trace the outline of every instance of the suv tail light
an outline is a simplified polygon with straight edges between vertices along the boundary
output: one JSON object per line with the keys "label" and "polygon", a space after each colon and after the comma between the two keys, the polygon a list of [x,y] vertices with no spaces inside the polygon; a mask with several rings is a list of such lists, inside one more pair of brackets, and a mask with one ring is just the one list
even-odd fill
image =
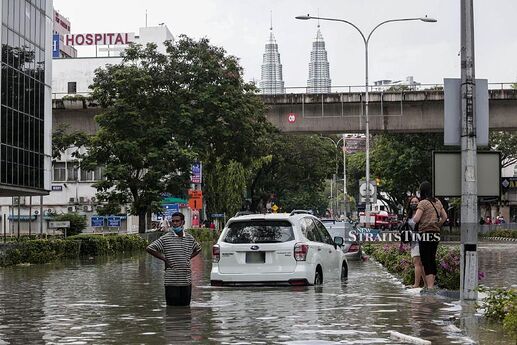
{"label": "suv tail light", "polygon": [[306,259],[308,251],[309,246],[305,243],[296,243],[294,247],[294,257],[296,261],[306,261]]}
{"label": "suv tail light", "polygon": [[212,262],[214,263],[218,263],[220,260],[220,249],[219,245],[215,244],[212,248]]}
{"label": "suv tail light", "polygon": [[355,244],[351,244],[348,250],[348,252],[355,252],[359,250],[359,245],[354,243]]}

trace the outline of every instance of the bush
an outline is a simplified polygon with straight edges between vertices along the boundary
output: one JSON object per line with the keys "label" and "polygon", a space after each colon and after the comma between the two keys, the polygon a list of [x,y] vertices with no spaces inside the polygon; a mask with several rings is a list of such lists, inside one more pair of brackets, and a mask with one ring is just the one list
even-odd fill
{"label": "bush", "polygon": [[517,230],[501,229],[497,230],[493,230],[485,234],[482,234],[483,237],[494,237],[513,238],[517,238]]}
{"label": "bush", "polygon": [[70,221],[70,227],[67,231],[67,236],[73,236],[80,233],[86,228],[87,224],[85,216],[80,215],[76,213],[68,213],[64,214],[61,214],[57,215],[52,219],[55,221]]}
{"label": "bush", "polygon": [[63,258],[78,257],[80,249],[80,242],[76,241],[60,240],[52,240],[38,239],[36,240],[26,240],[13,244],[12,248],[7,249],[5,254],[1,263],[2,266],[8,266],[23,263],[39,264],[51,262]]}
{"label": "bush", "polygon": [[196,240],[198,243],[206,242],[212,243],[218,240],[219,234],[218,232],[212,229],[206,228],[192,228],[190,229],[186,229],[186,231],[192,235]]}
{"label": "bush", "polygon": [[[401,279],[404,284],[409,285],[414,283],[414,268],[411,257],[409,245],[391,244],[371,244],[367,243],[363,248],[366,254],[370,255],[387,269],[391,273],[396,275]],[[459,247],[443,246],[439,246],[436,257],[438,270],[437,275],[437,284],[443,288],[453,290],[458,290],[460,283],[460,252]]]}
{"label": "bush", "polygon": [[4,256],[0,258],[0,266],[8,266],[23,263],[39,264],[46,263],[65,258],[76,258],[82,255],[87,256],[93,256],[136,251],[144,249],[147,245],[147,241],[137,235],[109,235],[109,236],[81,234],[69,237],[66,239],[58,239],[46,240],[48,239],[25,240],[11,243],[6,251]]}
{"label": "bush", "polygon": [[489,319],[496,321],[502,321],[504,330],[517,340],[517,290],[509,289],[510,290],[499,288],[491,289],[484,287],[480,287],[478,291],[487,293],[487,297],[479,307],[485,308],[485,316]]}
{"label": "bush", "polygon": [[115,234],[106,236],[97,234],[81,234],[67,238],[70,240],[76,240],[81,242],[81,246],[80,255],[85,256],[93,256],[127,252],[144,249],[147,245],[147,241],[138,235],[121,235]]}

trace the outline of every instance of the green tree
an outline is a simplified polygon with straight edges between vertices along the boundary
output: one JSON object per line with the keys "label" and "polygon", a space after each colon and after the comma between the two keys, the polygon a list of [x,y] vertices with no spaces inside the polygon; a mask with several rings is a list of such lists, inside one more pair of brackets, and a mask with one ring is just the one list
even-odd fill
{"label": "green tree", "polygon": [[[240,174],[251,165],[259,152],[258,139],[270,132],[272,127],[267,122],[264,115],[264,106],[258,96],[254,85],[243,81],[242,70],[235,57],[227,55],[224,49],[212,46],[206,38],[196,41],[182,35],[176,42],[165,42],[166,53],[157,52],[155,45],[149,44],[144,48],[135,44],[127,49],[122,63],[97,70],[92,87],[92,95],[103,108],[103,112],[95,118],[100,128],[89,142],[89,150],[81,165],[89,169],[95,166],[105,166],[106,179],[95,183],[99,201],[104,202],[102,212],[115,213],[121,205],[130,204],[129,213],[139,215],[141,233],[145,230],[144,220],[146,213],[158,210],[161,193],[166,192],[179,196],[184,195],[190,178],[190,166],[194,159],[200,159],[203,163],[205,176],[214,181],[222,181],[228,164]],[[215,196],[233,200],[240,185],[230,187],[218,184],[210,187],[207,198],[209,210],[219,207]]]}
{"label": "green tree", "polygon": [[72,236],[80,233],[85,229],[87,225],[85,216],[77,214],[78,213],[67,213],[65,214],[59,214],[54,216],[53,220],[56,221],[69,221],[70,223],[70,227],[67,231],[67,236]]}
{"label": "green tree", "polygon": [[97,70],[92,86],[92,97],[99,102],[103,110],[95,119],[99,126],[97,133],[91,138],[87,153],[84,157],[82,167],[91,170],[98,166],[105,166],[105,180],[94,182],[99,202],[103,204],[100,213],[117,213],[122,205],[129,205],[129,213],[139,217],[139,232],[145,232],[145,217],[148,212],[160,210],[161,193],[166,192],[183,196],[190,177],[190,167],[195,156],[192,150],[180,139],[175,127],[170,125],[179,117],[188,117],[188,114],[177,114],[169,106],[180,101],[175,93],[175,88],[181,88],[181,85],[171,85],[175,82],[165,70],[166,57],[156,51],[156,46],[149,45],[145,48],[134,46],[130,47],[121,64],[108,66]]}
{"label": "green tree", "polygon": [[517,163],[517,136],[515,132],[505,131],[490,131],[490,147],[501,152],[501,163],[503,168],[511,165]]}
{"label": "green tree", "polygon": [[216,160],[207,174],[205,174],[205,188],[206,201],[210,206],[212,211],[218,213],[225,213],[229,216],[233,216],[241,207],[246,187],[247,177],[248,173],[240,162],[232,161],[224,165],[221,160]]}
{"label": "green tree", "polygon": [[407,196],[407,192],[416,192],[420,183],[425,180],[432,181],[432,152],[435,150],[444,150],[448,148],[443,145],[443,133],[420,133],[416,134],[384,133],[375,137],[373,141],[373,147],[371,153],[371,168],[373,176],[381,178],[382,184],[378,190],[388,193],[387,199],[378,192],[378,197],[382,200],[386,201],[392,210],[396,210],[400,205],[404,205]]}
{"label": "green tree", "polygon": [[265,159],[256,166],[251,176],[249,191],[252,202],[251,206],[252,210],[262,210],[266,202],[274,195],[279,206],[284,211],[289,211],[293,209],[313,209],[320,213],[324,212],[328,203],[324,193],[326,179],[333,175],[335,168],[335,148],[330,142],[315,135],[291,135],[274,133],[269,137],[265,149],[269,155],[264,154]]}
{"label": "green tree", "polygon": [[88,142],[88,135],[81,131],[69,131],[69,125],[60,124],[54,130],[52,134],[52,159],[59,159],[61,155],[65,150],[70,148],[74,148],[74,152],[72,154],[73,157],[77,157],[79,155],[78,148],[83,146],[87,146]]}

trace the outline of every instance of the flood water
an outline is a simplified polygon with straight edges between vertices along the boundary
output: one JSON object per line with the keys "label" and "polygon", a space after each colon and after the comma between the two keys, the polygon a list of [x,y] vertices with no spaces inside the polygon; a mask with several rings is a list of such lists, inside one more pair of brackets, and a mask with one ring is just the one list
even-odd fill
{"label": "flood water", "polygon": [[[266,288],[209,287],[210,255],[209,248],[205,248],[203,257],[199,256],[193,260],[194,279],[193,300],[190,308],[166,307],[162,283],[163,264],[145,253],[129,257],[101,258],[58,264],[20,266],[0,270],[0,345],[8,344],[396,344],[402,341],[390,338],[390,330],[429,340],[434,344],[512,344],[509,338],[504,338],[499,327],[481,322],[472,305],[465,305],[462,312],[459,302],[443,297],[411,294],[374,262],[350,262],[349,279],[344,285],[337,281],[326,283],[321,287],[286,288],[282,287]],[[480,269],[487,273],[486,283],[500,283],[517,284],[515,255],[500,254],[515,252],[517,245],[502,248],[499,244],[487,244],[480,249]],[[513,271],[500,268],[511,264]]]}

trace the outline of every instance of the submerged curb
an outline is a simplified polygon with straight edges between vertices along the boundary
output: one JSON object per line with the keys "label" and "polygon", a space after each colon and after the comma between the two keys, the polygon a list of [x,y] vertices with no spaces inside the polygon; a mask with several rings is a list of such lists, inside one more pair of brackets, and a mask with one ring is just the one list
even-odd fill
{"label": "submerged curb", "polygon": [[517,238],[499,237],[487,237],[483,238],[483,239],[491,241],[504,241],[517,242]]}

